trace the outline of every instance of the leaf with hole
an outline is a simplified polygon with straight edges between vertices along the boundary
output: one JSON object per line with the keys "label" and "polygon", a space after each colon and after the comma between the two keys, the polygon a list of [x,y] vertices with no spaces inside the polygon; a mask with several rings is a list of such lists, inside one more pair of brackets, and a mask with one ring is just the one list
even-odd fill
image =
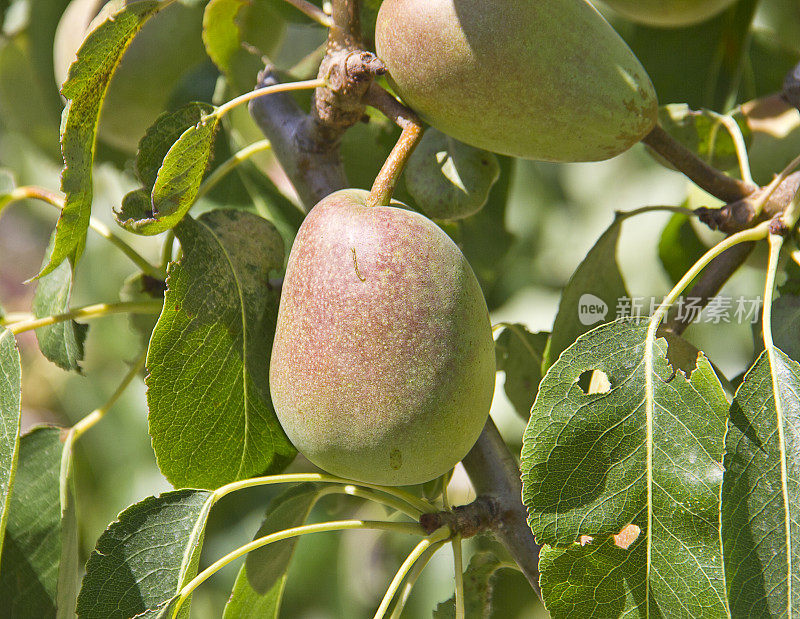
{"label": "leaf with hole", "polygon": [[[583,536],[611,536],[633,522],[641,528],[641,541],[650,551],[638,555],[636,570],[644,570],[648,577],[643,585],[650,594],[636,602],[640,613],[660,612],[664,616],[725,616],[727,609],[719,520],[722,461],[728,402],[710,363],[700,354],[690,375],[668,364],[666,341],[657,339],[648,350],[646,323],[619,321],[597,328],[579,338],[548,371],[542,382],[524,437],[521,465],[524,502],[529,511],[529,523],[539,542],[568,547]],[[591,371],[600,371],[605,379],[605,389],[587,389],[579,381]]]}

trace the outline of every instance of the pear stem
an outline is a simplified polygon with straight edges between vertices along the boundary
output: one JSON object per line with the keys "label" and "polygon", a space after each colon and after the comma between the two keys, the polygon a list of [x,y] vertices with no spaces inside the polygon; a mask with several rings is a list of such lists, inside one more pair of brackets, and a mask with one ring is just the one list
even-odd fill
{"label": "pear stem", "polygon": [[409,158],[422,137],[423,129],[419,124],[409,124],[403,130],[399,139],[389,155],[375,180],[367,200],[367,206],[385,206],[390,203],[397,183],[404,169]]}
{"label": "pear stem", "polygon": [[409,109],[404,106],[379,85],[372,83],[365,97],[365,102],[383,113],[402,129],[401,135],[384,164],[374,182],[366,206],[384,206],[389,204],[400,176],[404,169],[408,160],[422,137],[424,130],[421,120]]}

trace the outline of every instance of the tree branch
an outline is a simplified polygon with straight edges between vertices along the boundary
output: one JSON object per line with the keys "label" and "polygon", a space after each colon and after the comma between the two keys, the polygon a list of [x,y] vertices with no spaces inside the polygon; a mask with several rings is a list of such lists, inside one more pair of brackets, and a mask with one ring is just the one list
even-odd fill
{"label": "tree branch", "polygon": [[[757,244],[750,242],[748,243],[741,243],[732,247],[713,259],[686,294],[686,298],[700,299],[698,307],[702,308],[706,306],[713,297],[718,294],[721,289],[734,273],[743,265],[754,249]],[[678,318],[677,314],[673,314],[663,327],[673,333],[680,335],[692,324],[692,320],[697,316],[688,311],[685,316]]]}
{"label": "tree branch", "polygon": [[734,202],[746,197],[758,188],[724,174],[706,163],[666,132],[658,123],[654,128],[642,141],[653,150],[704,190],[727,203]]}
{"label": "tree branch", "polygon": [[[303,112],[295,102],[291,94],[287,93],[254,99],[249,108],[252,116],[272,145],[273,151],[296,190],[307,212],[320,200],[334,191],[346,188],[348,184],[337,145],[322,139],[311,116]],[[257,88],[279,83],[272,67],[268,67],[260,74]]]}
{"label": "tree branch", "polygon": [[530,528],[527,523],[527,511],[521,500],[522,486],[518,465],[501,436],[490,417],[476,444],[462,462],[479,497],[488,497],[495,505],[496,515],[493,521],[493,530],[499,540],[508,550],[535,591],[540,595],[538,563],[540,547],[535,541]]}
{"label": "tree branch", "polygon": [[761,222],[767,220],[784,211],[800,187],[800,171],[789,175],[785,179],[775,190],[757,214],[754,208],[754,204],[764,192],[770,191],[768,187],[761,188],[746,198],[734,201],[718,209],[702,208],[694,210],[700,220],[712,229],[732,234],[754,226]]}

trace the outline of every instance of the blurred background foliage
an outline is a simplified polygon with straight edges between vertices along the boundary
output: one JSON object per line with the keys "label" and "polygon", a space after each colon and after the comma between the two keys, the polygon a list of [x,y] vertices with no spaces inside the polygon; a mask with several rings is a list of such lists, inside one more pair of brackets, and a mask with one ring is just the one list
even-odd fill
{"label": "blurred background foliage", "polygon": [[[532,331],[550,330],[563,286],[617,211],[655,204],[716,205],[715,199],[689,187],[684,178],[658,164],[639,146],[604,163],[558,165],[501,158],[501,175],[483,211],[457,224],[442,224],[464,248],[483,285],[495,321],[522,322]],[[299,80],[315,74],[326,33],[281,0],[254,0],[239,17],[246,44],[236,75],[225,81],[204,53],[201,35],[204,0],[186,1],[151,20],[133,45],[113,83],[101,121],[93,215],[114,228],[112,211],[135,185],[132,160],[138,140],[159,113],[193,100],[220,101],[253,86],[264,56],[288,76]],[[800,113],[788,109],[758,125],[758,110],[771,109],[786,72],[800,60],[800,4],[795,0],[742,0],[715,19],[695,27],[666,30],[636,26],[602,10],[640,58],[656,85],[661,104],[682,103],[723,112],[759,98],[767,101],[745,105],[753,133],[750,152],[757,180],[764,183],[800,150]],[[104,4],[101,0],[0,0],[0,167],[11,171],[17,183],[58,189],[61,164],[58,137],[63,102],[58,92],[74,52]],[[76,467],[81,540],[84,560],[107,525],[126,506],[169,487],[157,469],[149,440],[142,382],[131,387],[110,415],[79,442]],[[282,609],[287,617],[356,617],[369,615],[410,545],[408,540],[356,531],[302,539],[294,560]],[[24,429],[43,422],[69,426],[106,400],[144,344],[124,316],[112,316],[91,324],[82,375],[69,374],[48,363],[39,353],[33,334],[22,335]],[[0,223],[0,302],[7,312],[29,312],[34,288],[21,282],[37,273],[57,214],[50,206],[27,202],[8,209]],[[239,168],[195,207],[195,212],[224,205],[250,209],[275,221],[289,242],[302,217],[290,187],[268,152]],[[617,256],[632,297],[661,297],[670,287],[670,280],[658,258],[659,237],[670,216],[656,212],[625,222]],[[227,497],[213,512],[203,559],[207,562],[250,540],[274,490],[260,489]],[[117,300],[124,281],[136,271],[107,241],[90,235],[86,255],[78,267],[73,305]],[[399,131],[372,109],[368,121],[347,132],[342,148],[351,185],[368,189]],[[739,374],[753,356],[750,324],[697,324],[686,333],[729,377]],[[450,551],[439,552],[408,605],[407,616],[424,616],[452,594]],[[495,581],[495,617],[532,617],[542,612],[521,575],[503,569]],[[215,150],[216,165],[241,147],[263,137],[243,109],[231,116]],[[237,562],[195,593],[194,617],[218,617],[238,568]],[[501,372],[492,413],[512,449],[518,452],[524,423],[503,394]],[[723,291],[726,296],[759,296],[758,269],[764,268],[765,256],[756,252],[750,263]],[[351,499],[328,497],[312,512],[312,521],[365,510]],[[137,237],[117,229],[137,249],[157,262],[164,237]],[[468,502],[470,490],[462,470],[451,483],[452,502]],[[370,39],[379,0],[364,1],[365,32]],[[494,543],[478,538],[467,545],[468,554]],[[708,244],[718,236],[698,227],[699,238]],[[311,470],[310,464],[298,459],[291,470]],[[397,198],[410,199],[401,182]]]}

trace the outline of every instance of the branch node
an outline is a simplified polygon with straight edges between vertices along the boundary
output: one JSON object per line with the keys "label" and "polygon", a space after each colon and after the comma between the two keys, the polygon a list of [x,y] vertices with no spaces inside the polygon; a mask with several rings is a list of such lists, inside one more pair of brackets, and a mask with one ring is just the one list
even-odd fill
{"label": "branch node", "polygon": [[497,528],[501,514],[500,506],[494,497],[480,496],[470,504],[453,507],[451,511],[446,511],[424,514],[420,518],[420,524],[429,535],[443,526],[447,526],[453,535],[459,535],[463,539],[472,537],[483,531]]}

